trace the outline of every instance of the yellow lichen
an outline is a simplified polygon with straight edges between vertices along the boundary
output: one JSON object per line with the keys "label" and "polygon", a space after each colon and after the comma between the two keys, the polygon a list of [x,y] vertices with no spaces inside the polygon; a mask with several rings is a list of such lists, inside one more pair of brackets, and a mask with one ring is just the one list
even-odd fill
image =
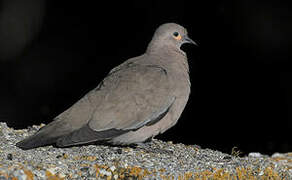
{"label": "yellow lichen", "polygon": [[27,177],[26,180],[33,180],[34,178],[34,177],[33,173],[29,170],[23,170]]}
{"label": "yellow lichen", "polygon": [[96,169],[96,174],[95,172],[96,177],[99,177],[99,173],[100,175],[99,170],[100,169]]}
{"label": "yellow lichen", "polygon": [[143,174],[144,178],[145,177],[151,174],[151,172],[150,172],[146,169],[144,169]]}
{"label": "yellow lichen", "polygon": [[140,174],[142,170],[140,167],[135,166],[131,168],[130,169],[130,174],[129,172],[130,175],[135,177],[139,177]]}
{"label": "yellow lichen", "polygon": [[[210,170],[207,170],[199,172],[186,172],[177,176],[175,176],[172,174],[165,175],[166,169],[156,169],[148,170],[141,167],[135,166],[127,166],[126,168],[120,167],[117,164],[115,169],[111,169],[106,165],[102,165],[96,164],[92,167],[94,167],[96,171],[96,178],[104,178],[108,180],[113,179],[114,177],[120,180],[125,179],[132,178],[141,180],[148,177],[154,177],[158,174],[161,179],[168,180],[175,180],[173,179],[184,180],[194,179],[197,180],[231,180],[235,179],[240,180],[254,180],[258,179],[258,176],[254,176],[262,171],[262,175],[260,179],[265,180],[273,179],[277,180],[281,177],[274,171],[272,166],[262,170],[261,169],[257,170],[257,171],[251,168],[237,167],[234,174],[232,174],[226,170],[222,168],[218,169],[214,168]],[[54,174],[50,171],[47,170],[46,173],[47,179],[56,180],[62,179],[59,176]],[[100,170],[106,170],[111,172],[110,177],[100,173]],[[26,175],[32,179],[33,179],[33,174],[29,171],[25,171]],[[85,167],[89,167],[89,164],[82,164],[81,166]],[[83,175],[81,171],[77,174],[80,176]],[[66,176],[69,177],[71,176]]]}
{"label": "yellow lichen", "polygon": [[215,171],[212,176],[213,176],[213,178],[217,180],[218,178],[218,180],[223,179],[231,179],[230,174],[224,171],[224,169],[219,169]]}
{"label": "yellow lichen", "polygon": [[264,174],[262,178],[263,180],[270,179],[276,180],[280,179],[280,178],[277,173],[273,171],[271,167],[267,167],[264,171]]}
{"label": "yellow lichen", "polygon": [[80,176],[82,176],[82,172],[80,171],[79,171],[76,173]]}
{"label": "yellow lichen", "polygon": [[0,171],[0,176],[2,176],[6,178],[7,180],[8,178],[9,177],[7,173],[3,172]]}
{"label": "yellow lichen", "polygon": [[46,173],[47,180],[63,180],[66,178],[62,178],[57,175],[53,174],[48,170],[47,169],[45,173]]}
{"label": "yellow lichen", "polygon": [[184,179],[186,179],[187,180],[192,178],[193,177],[193,173],[191,172],[186,172],[184,175]]}
{"label": "yellow lichen", "polygon": [[89,161],[95,161],[97,158],[98,157],[92,156],[88,156],[87,159]]}
{"label": "yellow lichen", "polygon": [[65,153],[63,155],[64,160],[65,158],[66,160],[69,156]]}

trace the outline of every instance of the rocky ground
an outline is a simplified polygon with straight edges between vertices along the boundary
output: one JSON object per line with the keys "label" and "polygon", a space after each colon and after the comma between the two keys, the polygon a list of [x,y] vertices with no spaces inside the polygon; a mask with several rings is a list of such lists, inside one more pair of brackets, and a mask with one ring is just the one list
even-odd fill
{"label": "rocky ground", "polygon": [[231,155],[208,149],[202,149],[198,146],[192,145],[174,144],[171,142],[164,142],[156,139],[149,143],[144,144],[131,147],[115,147],[100,145],[91,145],[67,148],[55,148],[50,146],[24,151],[16,147],[15,143],[37,131],[41,126],[34,126],[30,128],[22,130],[15,130],[7,127],[6,123],[0,123],[0,180],[11,179],[26,179],[30,180],[35,179],[220,179],[285,179],[287,180],[292,179],[292,153],[281,154],[277,153],[270,157],[259,153],[251,153],[246,157],[238,157],[235,152]]}

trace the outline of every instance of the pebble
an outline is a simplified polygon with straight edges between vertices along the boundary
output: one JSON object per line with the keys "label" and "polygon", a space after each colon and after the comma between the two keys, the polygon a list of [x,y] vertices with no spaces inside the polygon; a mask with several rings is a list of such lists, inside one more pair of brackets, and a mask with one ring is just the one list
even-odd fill
{"label": "pebble", "polygon": [[258,152],[252,152],[247,155],[250,157],[258,158],[262,157],[262,154]]}

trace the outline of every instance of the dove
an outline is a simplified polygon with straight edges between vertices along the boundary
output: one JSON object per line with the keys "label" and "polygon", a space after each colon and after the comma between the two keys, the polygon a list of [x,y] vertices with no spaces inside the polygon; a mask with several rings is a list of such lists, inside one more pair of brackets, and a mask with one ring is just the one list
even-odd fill
{"label": "dove", "polygon": [[185,52],[181,50],[181,46],[186,43],[196,44],[193,40],[188,37],[187,30],[180,25],[173,23],[167,23],[159,26],[156,30],[144,54],[127,60],[118,66],[112,69],[104,79],[100,82],[96,88],[90,91],[72,106],[59,115],[50,123],[42,128],[33,135],[15,144],[20,148],[25,150],[48,145],[54,145],[58,147],[66,147],[101,142],[108,143],[112,145],[124,145],[139,144],[151,139],[157,135],[164,132],[176,124],[185,107],[189,97],[191,85],[189,75],[189,69],[187,57]]}

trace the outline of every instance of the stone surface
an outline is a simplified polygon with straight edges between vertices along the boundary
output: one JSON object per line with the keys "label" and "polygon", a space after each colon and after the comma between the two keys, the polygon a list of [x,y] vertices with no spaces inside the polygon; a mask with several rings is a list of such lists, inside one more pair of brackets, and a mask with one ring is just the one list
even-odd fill
{"label": "stone surface", "polygon": [[238,157],[208,149],[202,149],[195,145],[191,145],[175,144],[154,139],[152,142],[131,147],[117,147],[101,145],[91,145],[67,148],[55,148],[51,146],[42,147],[30,150],[24,151],[16,147],[15,143],[24,138],[36,132],[42,126],[35,126],[22,130],[16,130],[7,127],[6,123],[0,123],[0,179],[43,179],[47,178],[58,179],[149,179],[205,179],[203,178],[213,179],[292,179],[292,153],[287,153],[283,154],[277,153],[270,157],[259,153],[251,153],[245,157]]}

